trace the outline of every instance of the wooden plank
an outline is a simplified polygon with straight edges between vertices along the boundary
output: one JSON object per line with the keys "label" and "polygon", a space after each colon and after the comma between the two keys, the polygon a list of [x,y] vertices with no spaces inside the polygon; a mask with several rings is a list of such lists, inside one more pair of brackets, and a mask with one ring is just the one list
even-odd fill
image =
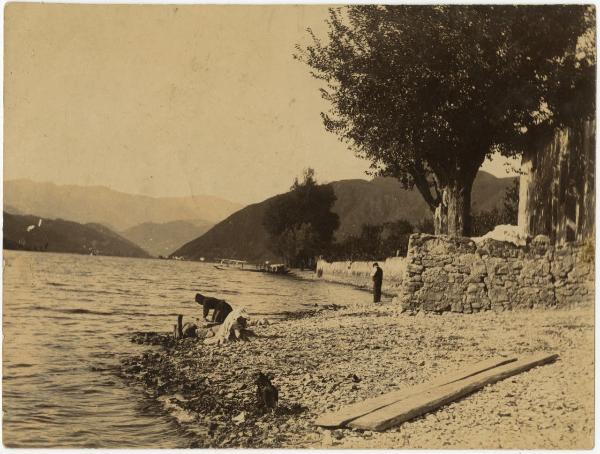
{"label": "wooden plank", "polygon": [[324,427],[337,427],[342,426],[355,419],[386,406],[431,388],[450,383],[511,362],[516,361],[517,357],[497,357],[482,361],[452,373],[442,375],[433,381],[421,384],[416,386],[395,391],[349,405],[337,411],[324,414],[318,417],[314,424]]}
{"label": "wooden plank", "polygon": [[368,430],[381,431],[436,409],[483,388],[488,385],[525,371],[537,366],[553,362],[559,355],[543,353],[530,356],[502,366],[482,372],[467,378],[424,391],[420,394],[410,396],[405,399],[365,415],[350,422],[351,427]]}

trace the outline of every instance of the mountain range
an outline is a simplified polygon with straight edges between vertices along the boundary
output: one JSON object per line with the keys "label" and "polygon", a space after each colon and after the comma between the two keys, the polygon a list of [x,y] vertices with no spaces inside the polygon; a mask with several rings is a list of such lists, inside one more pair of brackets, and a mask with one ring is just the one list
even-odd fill
{"label": "mountain range", "polygon": [[31,215],[19,215],[11,214],[4,211],[3,215],[4,219],[3,234],[4,249],[28,250],[85,254],[134,257],[145,258],[150,257],[148,253],[135,244],[119,235],[103,225],[94,223],[82,224],[76,222],[59,219],[49,219]]}
{"label": "mountain range", "polygon": [[[35,249],[47,247],[44,238],[52,239],[53,246],[48,245],[49,250],[88,253],[99,244],[104,245],[101,252],[109,255],[156,256],[182,256],[188,259],[236,258],[257,261],[278,259],[269,249],[269,239],[262,222],[265,211],[282,194],[240,209],[240,205],[210,196],[201,196],[185,198],[159,198],[121,193],[104,187],[61,186],[50,183],[38,183],[27,180],[5,181],[4,228],[5,247],[22,247],[24,241]],[[359,234],[364,224],[376,225],[404,218],[414,224],[431,215],[428,208],[417,190],[404,190],[396,180],[391,178],[376,178],[370,181],[358,179],[330,182],[337,198],[332,210],[340,216],[340,226],[335,234],[337,241]],[[500,207],[506,190],[515,178],[497,178],[483,171],[475,179],[472,195],[474,212]],[[35,224],[40,219],[47,230],[34,229],[24,238],[23,229]]]}
{"label": "mountain range", "polygon": [[214,224],[240,209],[242,205],[217,197],[202,195],[183,197],[165,197],[161,198],[123,193],[103,186],[82,186],[35,182],[27,179],[4,181],[4,200],[5,210],[14,214],[30,214],[45,218],[60,218],[82,223],[100,223],[116,231],[123,231],[144,223],[166,223],[174,221],[190,221],[195,224],[200,219],[203,225]]}
{"label": "mountain range", "polygon": [[[377,225],[401,219],[407,220],[414,224],[431,215],[428,207],[416,189],[404,190],[396,179],[379,177],[369,181],[357,179],[336,181],[331,183],[337,199],[332,209],[340,217],[340,226],[336,232],[336,240],[342,240],[353,235],[358,235],[365,224]],[[261,202],[245,207],[214,226],[203,235],[184,245],[171,255],[193,260],[203,257],[207,259],[230,258],[253,261],[278,260],[277,256],[270,251],[268,235],[263,226],[263,216],[270,204],[283,195],[279,195]],[[506,189],[511,185],[516,177],[499,178],[480,170],[474,183],[472,193],[472,208],[475,213],[501,206]]]}

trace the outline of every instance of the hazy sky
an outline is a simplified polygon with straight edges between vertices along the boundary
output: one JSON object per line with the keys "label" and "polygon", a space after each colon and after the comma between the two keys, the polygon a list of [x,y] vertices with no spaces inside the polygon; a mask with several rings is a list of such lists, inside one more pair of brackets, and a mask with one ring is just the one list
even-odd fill
{"label": "hazy sky", "polygon": [[[306,26],[323,35],[327,8],[320,6],[142,6],[9,4],[5,10],[5,126],[4,169],[6,179],[22,178],[66,184],[102,185],[126,192],[160,196],[211,194],[247,204],[287,190],[295,177],[307,166],[314,167],[320,182],[348,178],[366,178],[367,162],[356,158],[335,136],[324,131],[319,113],[327,108],[318,93],[319,82],[311,78],[308,67],[292,58],[295,43],[307,43]],[[486,164],[483,168],[499,176],[508,176],[501,161]]]}

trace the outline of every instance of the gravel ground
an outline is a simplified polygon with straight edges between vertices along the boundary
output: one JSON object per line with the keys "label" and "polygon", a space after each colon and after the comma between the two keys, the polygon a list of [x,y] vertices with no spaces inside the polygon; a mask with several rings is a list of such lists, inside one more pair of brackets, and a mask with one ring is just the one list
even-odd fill
{"label": "gravel ground", "polygon": [[[533,310],[518,312],[432,315],[400,313],[398,307],[388,303],[378,307],[372,304],[324,310],[305,317],[254,328],[260,337],[219,347],[205,345],[193,339],[186,339],[168,347],[156,347],[142,356],[131,357],[122,365],[122,376],[133,385],[142,385],[150,395],[162,401],[166,410],[198,438],[191,447],[314,448],[435,448],[591,449],[594,441],[594,308],[591,304],[566,310]],[[383,393],[431,380],[442,374],[496,355],[521,355],[539,351],[559,353],[558,361],[504,380],[429,414],[383,432],[317,428],[312,422],[321,413]],[[252,374],[259,370],[275,374],[273,384],[279,388],[280,404],[277,412],[264,414],[256,408]]]}

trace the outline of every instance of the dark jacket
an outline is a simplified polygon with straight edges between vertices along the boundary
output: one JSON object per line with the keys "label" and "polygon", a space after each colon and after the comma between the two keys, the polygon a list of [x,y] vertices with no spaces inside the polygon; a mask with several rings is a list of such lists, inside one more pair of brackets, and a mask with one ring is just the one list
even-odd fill
{"label": "dark jacket", "polygon": [[197,293],[195,298],[197,303],[202,304],[203,308],[203,317],[206,318],[208,314],[211,309],[213,310],[212,321],[222,323],[225,318],[232,310],[232,308],[226,301],[211,297],[207,297]]}
{"label": "dark jacket", "polygon": [[383,276],[383,270],[379,267],[378,266],[373,277],[373,279],[374,285],[379,286],[383,285],[382,284]]}

